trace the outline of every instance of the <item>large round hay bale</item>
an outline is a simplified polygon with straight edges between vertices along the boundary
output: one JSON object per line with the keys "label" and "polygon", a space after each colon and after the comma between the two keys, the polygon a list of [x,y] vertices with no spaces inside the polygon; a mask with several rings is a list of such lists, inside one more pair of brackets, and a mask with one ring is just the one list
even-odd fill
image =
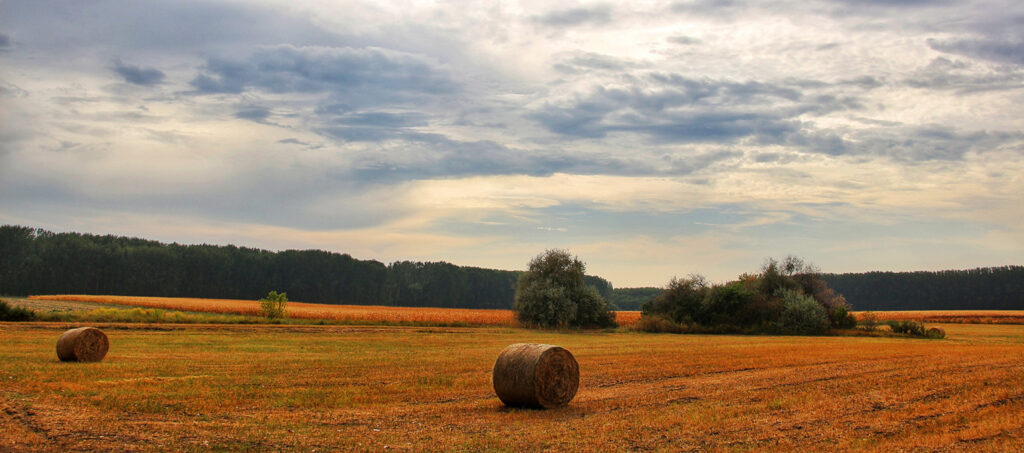
{"label": "large round hay bale", "polygon": [[946,334],[945,330],[941,328],[937,327],[933,327],[928,329],[926,333],[926,337],[930,338],[939,339],[945,338]]}
{"label": "large round hay bale", "polygon": [[68,330],[59,337],[56,347],[58,358],[62,361],[94,362],[102,360],[108,351],[109,345],[107,336],[101,330],[91,327],[81,327],[74,329]]}
{"label": "large round hay bale", "polygon": [[506,347],[500,354],[495,363],[492,376],[494,389],[497,395],[505,405],[542,408],[551,408],[563,406],[569,403],[575,395],[579,386],[579,366],[572,354],[563,348],[551,345],[518,343]]}

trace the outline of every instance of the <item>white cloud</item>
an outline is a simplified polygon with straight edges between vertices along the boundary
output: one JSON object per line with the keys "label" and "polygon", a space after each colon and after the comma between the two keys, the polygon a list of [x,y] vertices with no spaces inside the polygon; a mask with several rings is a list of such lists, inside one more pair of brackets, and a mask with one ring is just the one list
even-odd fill
{"label": "white cloud", "polygon": [[0,8],[0,150],[0,220],[64,230],[124,233],[167,240],[224,241],[263,247],[318,247],[379,259],[444,259],[466,264],[516,268],[547,246],[569,246],[615,284],[661,284],[672,275],[697,271],[722,279],[754,268],[766,254],[804,253],[811,260],[843,270],[908,269],[930,262],[954,267],[1001,260],[1024,247],[1019,219],[1024,182],[1024,67],[1018,18],[1024,9],[1015,2],[633,2],[508,3],[358,2],[125,2],[110,0],[42,8],[32,1],[5,1]]}

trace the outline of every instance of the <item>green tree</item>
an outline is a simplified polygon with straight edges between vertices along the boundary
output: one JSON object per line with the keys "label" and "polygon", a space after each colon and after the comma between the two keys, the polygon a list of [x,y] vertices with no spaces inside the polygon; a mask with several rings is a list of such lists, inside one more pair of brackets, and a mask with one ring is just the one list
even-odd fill
{"label": "green tree", "polygon": [[265,298],[260,299],[260,305],[263,312],[266,317],[271,320],[286,317],[287,294],[283,292],[278,294],[276,291],[270,291]]}
{"label": "green tree", "polygon": [[821,334],[826,332],[830,326],[828,311],[812,297],[804,294],[799,290],[781,289],[777,295],[783,299],[783,310],[777,322],[777,329],[783,333],[798,334]]}
{"label": "green tree", "polygon": [[664,290],[650,301],[643,305],[643,315],[657,315],[664,316],[678,323],[687,324],[695,322],[702,317],[702,303],[706,296],[709,289],[709,282],[701,275],[691,275],[687,278],[681,279],[673,277]]}
{"label": "green tree", "polygon": [[564,250],[550,249],[530,260],[528,271],[522,274],[519,278],[513,307],[516,311],[519,321],[528,326],[547,327],[606,327],[615,326],[615,313],[610,311],[606,302],[594,287],[586,285],[584,280],[585,264]]}

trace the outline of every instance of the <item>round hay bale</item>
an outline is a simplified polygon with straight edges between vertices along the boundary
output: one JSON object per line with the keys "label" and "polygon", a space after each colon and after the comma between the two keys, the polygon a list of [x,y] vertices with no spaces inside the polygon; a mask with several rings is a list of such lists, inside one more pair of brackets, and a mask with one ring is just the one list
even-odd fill
{"label": "round hay bale", "polygon": [[930,338],[939,339],[945,338],[946,334],[945,330],[941,328],[937,327],[933,327],[928,329],[926,333],[926,337]]}
{"label": "round hay bale", "polygon": [[501,352],[494,365],[492,378],[495,392],[504,405],[541,408],[552,408],[564,406],[570,402],[577,392],[579,385],[579,366],[572,354],[565,349],[554,345],[518,343],[507,347]]}
{"label": "round hay bale", "polygon": [[102,360],[108,351],[109,347],[108,337],[100,330],[92,327],[82,327],[68,330],[59,337],[56,348],[59,361],[96,362]]}

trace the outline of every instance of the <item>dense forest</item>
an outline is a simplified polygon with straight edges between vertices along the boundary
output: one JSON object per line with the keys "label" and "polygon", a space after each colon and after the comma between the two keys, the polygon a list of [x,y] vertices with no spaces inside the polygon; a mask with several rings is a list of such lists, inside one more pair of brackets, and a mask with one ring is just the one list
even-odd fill
{"label": "dense forest", "polygon": [[[76,293],[95,294],[256,299],[273,290],[287,292],[291,300],[326,303],[479,308],[511,308],[520,272],[459,266],[444,262],[396,262],[387,265],[377,261],[355,259],[348,255],[317,250],[292,250],[277,252],[233,246],[167,244],[149,240],[105,235],[57,233],[26,227],[0,225],[0,294],[11,295]],[[1024,266],[1001,267],[932,272],[876,272],[849,274],[822,274],[825,283],[845,297],[854,310],[976,309],[1024,309]],[[661,288],[612,288],[611,282],[589,275],[585,280],[618,309],[635,310],[662,292]]]}
{"label": "dense forest", "polygon": [[[317,303],[475,308],[508,308],[512,307],[517,280],[521,272],[458,266],[443,262],[397,262],[387,265],[377,261],[358,260],[348,255],[315,250],[290,250],[278,252],[232,246],[166,244],[150,240],[104,235],[53,232],[25,227],[0,226],[0,294],[11,295],[47,294],[87,294],[256,299],[272,290],[286,292],[291,300]],[[588,275],[585,281],[607,299],[613,288],[609,281]]]}
{"label": "dense forest", "polygon": [[617,310],[633,310],[637,311],[641,310],[643,304],[653,299],[664,291],[664,288],[650,287],[639,287],[635,288],[615,288],[608,300]]}
{"label": "dense forest", "polygon": [[[863,311],[868,310],[1024,310],[1024,266],[1003,266],[962,270],[899,272],[881,272],[830,274],[821,274],[822,278],[829,287],[846,298],[853,310]],[[616,288],[609,300],[622,310],[634,310],[645,302],[652,300],[664,289],[654,288]]]}
{"label": "dense forest", "polygon": [[945,310],[968,309],[1024,310],[1024,266],[1004,266],[962,270],[952,270],[932,272],[878,272],[835,274],[823,274],[822,277],[831,288],[844,295],[854,310]]}

